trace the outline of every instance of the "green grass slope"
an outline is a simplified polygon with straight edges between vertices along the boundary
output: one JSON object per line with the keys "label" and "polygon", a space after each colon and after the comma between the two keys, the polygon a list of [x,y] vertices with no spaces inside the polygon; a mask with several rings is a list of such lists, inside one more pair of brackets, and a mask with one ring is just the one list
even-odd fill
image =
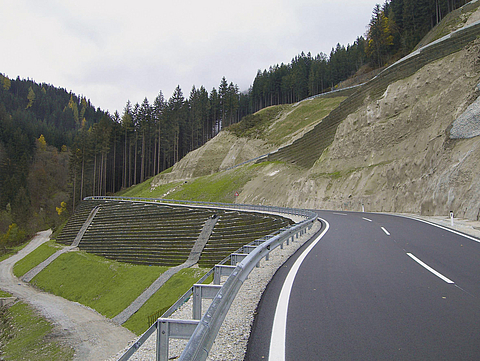
{"label": "green grass slope", "polygon": [[18,360],[63,361],[72,360],[74,355],[74,350],[64,345],[57,337],[53,329],[52,324],[40,316],[29,306],[22,302],[18,302],[8,308],[0,308],[0,360]]}
{"label": "green grass slope", "polygon": [[244,117],[241,122],[232,125],[226,129],[238,137],[255,138],[259,138],[264,140],[268,143],[278,146],[288,143],[299,132],[320,122],[346,98],[345,94],[339,93],[338,95],[329,97],[320,97],[294,104],[272,106],[261,110],[254,114]]}
{"label": "green grass slope", "polygon": [[19,261],[14,265],[13,272],[16,277],[21,277],[27,272],[45,260],[57,251],[63,247],[59,245],[52,241],[50,241],[43,244],[39,247],[33,252],[29,254]]}
{"label": "green grass slope", "polygon": [[[112,318],[123,310],[134,300],[162,273],[168,268],[164,267],[135,265],[113,261],[80,251],[63,254],[36,276],[30,283],[43,290],[90,307],[108,318]],[[148,326],[148,317],[160,309],[167,309],[200,278],[206,273],[206,269],[197,268],[185,270],[172,277],[150,300],[128,322],[125,326],[138,334],[146,330]],[[20,275],[24,273],[48,257],[59,246],[49,241],[44,247],[40,247],[15,266],[16,274]]]}
{"label": "green grass slope", "polygon": [[203,176],[186,181],[168,183],[152,188],[152,179],[136,186],[132,187],[121,195],[131,197],[160,198],[180,200],[231,203],[235,202],[235,193],[241,191],[246,183],[266,166],[266,164],[248,164],[241,167],[227,171],[215,173],[211,175]]}
{"label": "green grass slope", "polygon": [[112,261],[84,252],[70,252],[60,256],[35,277],[31,280],[32,284],[41,289],[72,301],[78,302],[94,309],[108,318],[112,318],[123,310],[151,284],[159,275],[165,271],[166,267],[154,267],[133,265]]}

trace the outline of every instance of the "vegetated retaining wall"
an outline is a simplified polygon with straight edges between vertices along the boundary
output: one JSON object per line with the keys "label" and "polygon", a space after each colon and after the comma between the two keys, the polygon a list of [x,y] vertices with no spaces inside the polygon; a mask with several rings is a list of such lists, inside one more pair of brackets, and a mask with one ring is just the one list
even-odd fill
{"label": "vegetated retaining wall", "polygon": [[425,65],[462,49],[480,35],[480,22],[476,22],[442,38],[408,55],[383,71],[370,81],[359,87],[357,91],[345,100],[312,130],[291,144],[269,155],[267,161],[273,161],[278,160],[292,163],[310,169],[320,157],[323,152],[333,141],[338,125],[350,114],[354,112],[369,98],[373,100],[380,98],[390,84],[414,74]]}
{"label": "vegetated retaining wall", "polygon": [[111,259],[129,263],[166,266],[176,266],[186,261],[205,222],[214,215],[220,218],[200,257],[199,264],[203,267],[210,267],[243,245],[273,233],[291,224],[291,220],[275,215],[241,211],[191,207],[169,205],[169,204],[112,200],[101,201],[97,200],[84,200],[56,240],[62,243],[71,244],[93,207],[99,207],[98,213],[79,244],[79,249]]}

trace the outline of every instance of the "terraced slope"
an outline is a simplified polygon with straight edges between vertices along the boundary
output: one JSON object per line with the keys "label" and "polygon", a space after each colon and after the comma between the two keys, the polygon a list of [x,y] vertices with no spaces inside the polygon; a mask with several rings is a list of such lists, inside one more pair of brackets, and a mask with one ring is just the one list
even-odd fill
{"label": "terraced slope", "polygon": [[275,233],[281,229],[288,226],[293,222],[288,219],[277,216],[264,214],[232,211],[219,211],[219,219],[210,238],[205,247],[199,262],[200,267],[210,267],[241,247],[253,241]]}
{"label": "terraced slope", "polygon": [[437,41],[409,55],[386,69],[369,82],[359,87],[357,91],[345,100],[312,130],[290,145],[280,149],[275,153],[269,155],[268,160],[272,161],[279,160],[295,164],[310,169],[320,157],[324,150],[333,142],[338,125],[350,114],[354,113],[367,99],[374,100],[380,98],[387,88],[389,84],[412,75],[427,64],[463,49],[466,45],[476,39],[480,32],[480,23],[476,23],[450,35],[441,42]]}
{"label": "terraced slope", "polygon": [[74,216],[70,217],[68,221],[62,230],[60,234],[56,238],[57,242],[68,245],[71,245],[82,226],[90,213],[95,206],[99,205],[104,203],[104,201],[91,201],[87,202],[81,202],[76,208]]}
{"label": "terraced slope", "polygon": [[108,200],[104,201],[88,200],[82,203],[56,240],[65,244],[71,244],[82,225],[94,207],[99,206],[99,210],[79,245],[80,249],[111,259],[123,262],[164,266],[176,266],[186,261],[207,219],[216,214],[219,218],[212,235],[203,252],[199,263],[203,266],[212,266],[243,245],[274,232],[289,225],[291,221],[282,217],[252,213],[148,203]]}

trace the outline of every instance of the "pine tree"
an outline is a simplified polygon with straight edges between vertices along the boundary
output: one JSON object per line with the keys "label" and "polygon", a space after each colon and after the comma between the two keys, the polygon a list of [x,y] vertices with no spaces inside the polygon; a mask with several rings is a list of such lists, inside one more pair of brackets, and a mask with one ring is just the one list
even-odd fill
{"label": "pine tree", "polygon": [[155,126],[155,134],[156,154],[154,162],[156,166],[154,173],[159,173],[161,170],[161,155],[163,143],[161,140],[162,136],[162,128],[164,125],[164,114],[166,103],[162,92],[160,91],[155,100],[153,104],[152,116]]}

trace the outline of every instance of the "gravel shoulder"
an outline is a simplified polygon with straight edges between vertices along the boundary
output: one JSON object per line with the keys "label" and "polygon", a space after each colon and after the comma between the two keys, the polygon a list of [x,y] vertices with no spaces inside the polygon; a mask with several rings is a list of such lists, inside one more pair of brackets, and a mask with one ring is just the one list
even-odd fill
{"label": "gravel shoulder", "polygon": [[13,275],[12,269],[14,264],[42,244],[49,240],[51,230],[38,233],[26,247],[16,254],[0,263],[0,288],[32,306],[48,319],[53,322],[56,327],[55,333],[63,341],[75,348],[75,360],[103,360],[115,354],[136,336],[126,329],[117,325],[97,312],[78,303],[69,301],[60,297],[41,291],[22,281]]}

